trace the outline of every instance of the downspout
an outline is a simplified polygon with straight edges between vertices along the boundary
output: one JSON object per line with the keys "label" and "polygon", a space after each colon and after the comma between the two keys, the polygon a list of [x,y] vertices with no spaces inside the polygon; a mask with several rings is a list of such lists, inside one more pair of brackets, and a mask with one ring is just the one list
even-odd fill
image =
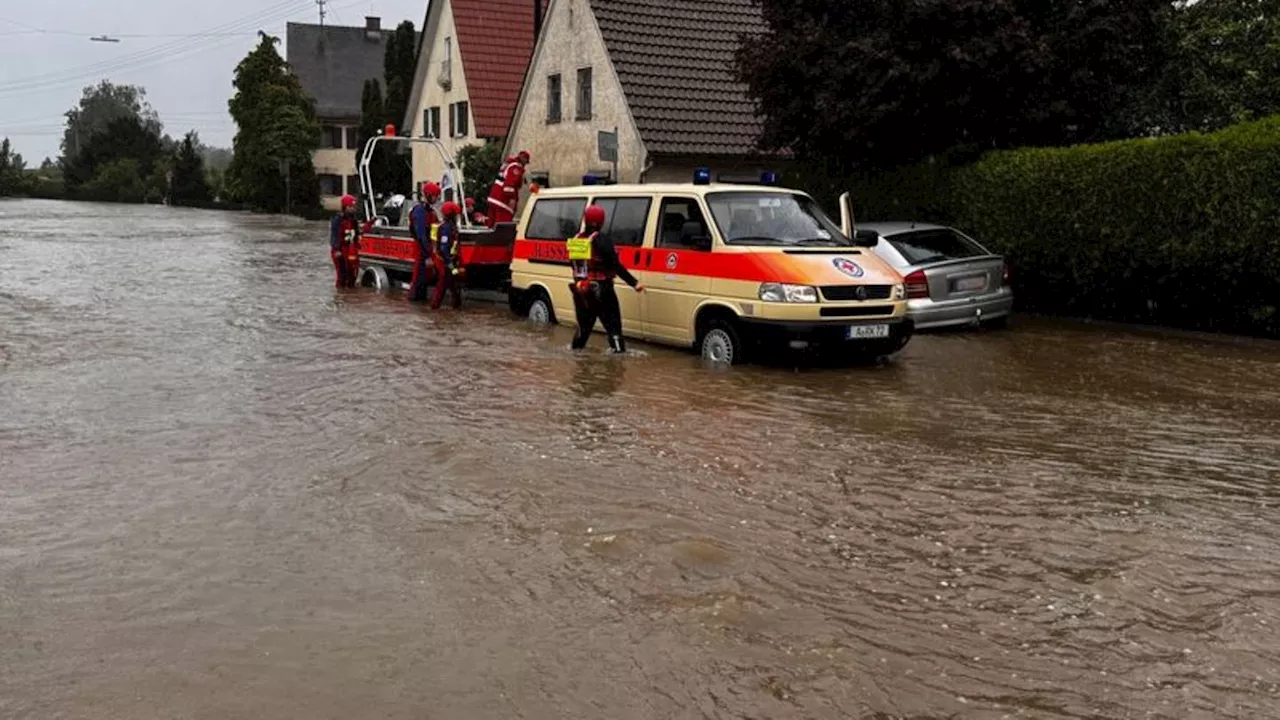
{"label": "downspout", "polygon": [[646,153],[645,161],[639,176],[639,184],[645,184],[648,172],[654,167],[654,163]]}

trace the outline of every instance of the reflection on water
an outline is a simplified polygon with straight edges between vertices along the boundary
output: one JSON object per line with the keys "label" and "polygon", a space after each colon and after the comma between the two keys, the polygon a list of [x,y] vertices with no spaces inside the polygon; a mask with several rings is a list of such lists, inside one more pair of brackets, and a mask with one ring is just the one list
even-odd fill
{"label": "reflection on water", "polygon": [[1280,490],[1280,349],[1275,344],[1188,338],[1032,320],[1008,332],[921,336],[894,362],[868,367],[760,367],[708,372],[691,355],[640,345],[627,357],[569,353],[567,332],[530,329],[491,305],[437,313],[364,291],[334,292],[320,226],[291,220],[153,208],[6,202],[0,263],[0,717],[501,718],[1273,717],[1280,711]]}

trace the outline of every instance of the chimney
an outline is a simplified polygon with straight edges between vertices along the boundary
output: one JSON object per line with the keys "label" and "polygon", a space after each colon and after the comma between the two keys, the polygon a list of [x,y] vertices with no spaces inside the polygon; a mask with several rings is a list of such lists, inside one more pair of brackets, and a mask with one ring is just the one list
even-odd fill
{"label": "chimney", "polygon": [[380,40],[382,35],[380,17],[370,16],[366,16],[366,37],[370,40]]}
{"label": "chimney", "polygon": [[543,15],[543,4],[544,0],[533,0],[534,34],[534,38],[535,46],[540,36],[544,20]]}

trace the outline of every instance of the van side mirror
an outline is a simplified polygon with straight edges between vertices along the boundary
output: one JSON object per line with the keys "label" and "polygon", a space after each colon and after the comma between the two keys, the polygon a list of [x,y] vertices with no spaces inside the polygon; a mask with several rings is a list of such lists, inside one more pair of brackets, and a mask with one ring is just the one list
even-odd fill
{"label": "van side mirror", "polygon": [[853,244],[857,247],[873,248],[880,242],[880,237],[877,232],[869,230],[859,230],[854,233]]}
{"label": "van side mirror", "polygon": [[713,242],[711,237],[706,235],[693,237],[692,242],[694,248],[700,251],[708,252],[713,249]]}

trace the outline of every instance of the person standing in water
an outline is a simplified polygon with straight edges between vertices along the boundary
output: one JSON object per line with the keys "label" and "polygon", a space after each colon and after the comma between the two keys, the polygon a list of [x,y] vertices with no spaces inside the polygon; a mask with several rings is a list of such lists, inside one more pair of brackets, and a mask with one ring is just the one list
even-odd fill
{"label": "person standing in water", "polygon": [[356,211],[357,199],[351,195],[344,195],[341,200],[341,212],[332,218],[330,230],[331,256],[335,269],[335,288],[348,288],[355,287],[359,266],[359,238],[360,230]]}
{"label": "person standing in water", "polygon": [[569,240],[567,246],[574,279],[570,286],[573,296],[578,329],[571,346],[576,351],[585,348],[598,317],[605,330],[612,353],[618,354],[626,352],[620,308],[614,285],[615,278],[619,277],[638,292],[644,292],[644,286],[623,266],[612,241],[599,233],[606,220],[606,211],[596,204],[585,208],[583,220],[584,230],[576,237]]}
{"label": "person standing in water", "polygon": [[460,309],[462,301],[460,284],[462,271],[460,260],[459,236],[457,223],[461,210],[457,203],[449,201],[442,206],[441,212],[443,220],[438,229],[432,257],[436,272],[437,280],[431,303],[431,309],[439,309],[446,291],[451,292],[453,309]]}
{"label": "person standing in water", "polygon": [[426,300],[430,274],[427,265],[434,252],[435,238],[439,222],[433,204],[439,199],[440,189],[438,185],[429,182],[422,185],[419,201],[410,211],[410,233],[416,244],[415,260],[410,288],[407,298],[410,302],[420,302]]}

